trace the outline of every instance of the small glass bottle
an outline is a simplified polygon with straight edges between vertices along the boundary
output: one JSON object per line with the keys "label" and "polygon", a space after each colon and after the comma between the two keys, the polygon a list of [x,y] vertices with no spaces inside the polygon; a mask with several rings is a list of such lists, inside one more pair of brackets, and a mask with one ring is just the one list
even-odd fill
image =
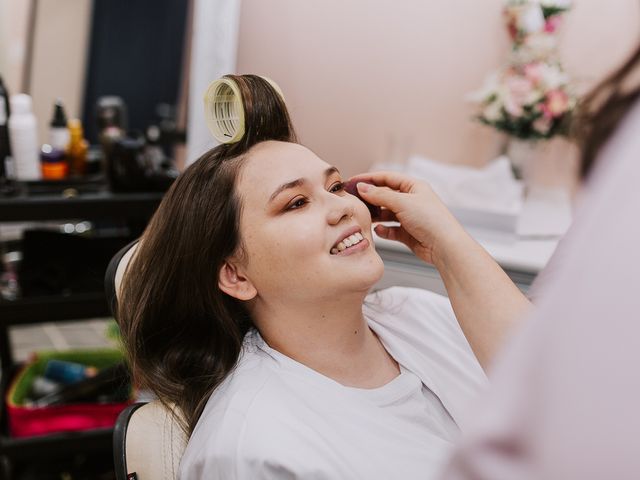
{"label": "small glass bottle", "polygon": [[64,151],[55,148],[48,144],[43,144],[41,151],[41,160],[42,178],[45,180],[58,180],[63,179],[67,176],[68,168],[68,164],[65,158]]}
{"label": "small glass bottle", "polygon": [[71,119],[69,123],[70,141],[67,150],[67,158],[69,165],[69,174],[78,176],[86,173],[87,156],[88,148],[88,142],[83,137],[83,128],[79,119]]}

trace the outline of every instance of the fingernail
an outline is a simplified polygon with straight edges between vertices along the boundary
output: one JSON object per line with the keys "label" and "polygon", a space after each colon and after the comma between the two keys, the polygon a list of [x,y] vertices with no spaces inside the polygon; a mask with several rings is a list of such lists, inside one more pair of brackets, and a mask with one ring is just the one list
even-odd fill
{"label": "fingernail", "polygon": [[359,182],[356,186],[360,192],[366,192],[370,190],[371,185],[367,183],[363,182]]}

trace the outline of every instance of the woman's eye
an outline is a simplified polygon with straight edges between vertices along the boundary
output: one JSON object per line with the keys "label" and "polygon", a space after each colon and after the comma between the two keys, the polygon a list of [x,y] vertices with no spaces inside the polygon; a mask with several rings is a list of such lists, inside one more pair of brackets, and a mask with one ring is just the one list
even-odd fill
{"label": "woman's eye", "polygon": [[342,182],[337,182],[330,188],[330,192],[334,193],[337,192],[341,191],[344,189],[344,185],[346,185]]}
{"label": "woman's eye", "polygon": [[287,208],[287,210],[293,210],[298,209],[302,207],[307,203],[306,199],[302,198],[299,198],[290,204]]}

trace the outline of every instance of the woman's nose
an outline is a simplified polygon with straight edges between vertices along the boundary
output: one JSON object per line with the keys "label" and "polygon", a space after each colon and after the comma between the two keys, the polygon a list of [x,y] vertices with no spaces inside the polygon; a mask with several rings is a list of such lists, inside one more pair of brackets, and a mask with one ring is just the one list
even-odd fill
{"label": "woman's nose", "polygon": [[334,194],[332,199],[330,201],[328,211],[328,222],[331,224],[337,224],[346,219],[348,219],[354,216],[355,210],[353,203],[348,195],[338,196]]}

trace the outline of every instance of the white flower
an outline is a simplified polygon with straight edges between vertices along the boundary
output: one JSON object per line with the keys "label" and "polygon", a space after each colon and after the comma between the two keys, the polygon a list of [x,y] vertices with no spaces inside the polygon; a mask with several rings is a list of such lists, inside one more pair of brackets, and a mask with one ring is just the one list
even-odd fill
{"label": "white flower", "polygon": [[557,40],[555,35],[540,31],[529,35],[525,38],[524,43],[525,48],[518,49],[523,59],[541,59],[547,57],[553,53],[557,46]]}
{"label": "white flower", "polygon": [[467,100],[478,103],[482,102],[486,102],[492,95],[495,95],[499,85],[499,76],[497,72],[494,72],[489,75],[485,77],[484,83],[482,87],[478,90],[470,93],[466,96]]}
{"label": "white flower", "polygon": [[541,78],[541,83],[545,89],[549,90],[553,90],[561,87],[567,85],[569,80],[567,74],[565,73],[557,66],[549,64],[543,64],[540,66]]}
{"label": "white flower", "polygon": [[520,10],[518,16],[518,29],[519,29],[526,33],[532,33],[542,31],[545,25],[545,21],[542,9],[539,4],[526,4]]}
{"label": "white flower", "polygon": [[502,106],[499,100],[495,99],[497,100],[487,105],[482,111],[482,115],[487,121],[492,122],[496,122],[502,118]]}
{"label": "white flower", "polygon": [[540,90],[536,89],[534,89],[525,97],[524,102],[525,105],[533,105],[537,103],[544,97],[544,93]]}

